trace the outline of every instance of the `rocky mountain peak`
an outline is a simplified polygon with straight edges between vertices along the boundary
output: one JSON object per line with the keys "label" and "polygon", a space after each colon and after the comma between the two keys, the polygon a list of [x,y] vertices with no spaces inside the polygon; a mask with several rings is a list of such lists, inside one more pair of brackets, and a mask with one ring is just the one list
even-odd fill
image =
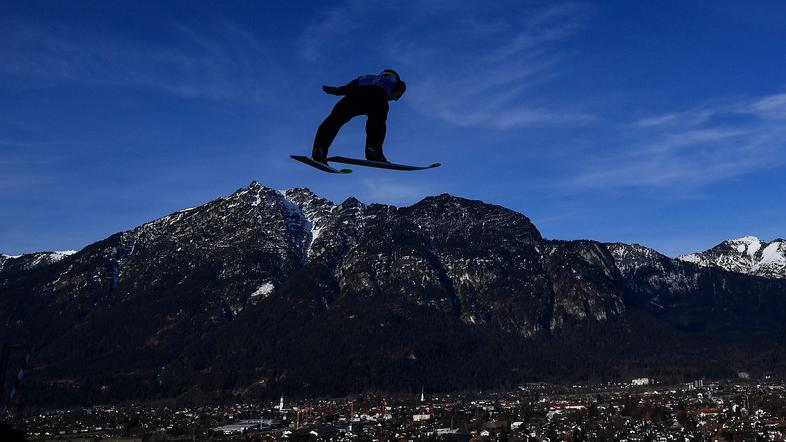
{"label": "rocky mountain peak", "polygon": [[412,218],[420,228],[432,232],[436,237],[445,238],[452,238],[456,241],[493,241],[502,237],[519,244],[534,244],[542,242],[543,238],[538,230],[526,216],[501,206],[455,196],[448,194],[442,194],[435,196],[427,197],[412,206],[402,209],[411,214]]}
{"label": "rocky mountain peak", "polygon": [[658,268],[663,268],[662,263],[671,261],[671,259],[653,249],[637,244],[630,244],[618,243],[607,243],[606,245],[614,259],[621,273],[626,274],[636,269],[646,266]]}

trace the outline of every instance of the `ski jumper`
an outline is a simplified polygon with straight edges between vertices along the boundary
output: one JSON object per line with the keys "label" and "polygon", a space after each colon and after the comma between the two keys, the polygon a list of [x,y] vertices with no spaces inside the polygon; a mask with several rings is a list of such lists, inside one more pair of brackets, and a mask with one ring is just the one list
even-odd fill
{"label": "ski jumper", "polygon": [[312,155],[314,159],[325,160],[329,148],[341,127],[353,118],[362,115],[367,116],[365,149],[367,159],[385,161],[382,149],[386,133],[386,121],[389,108],[388,101],[394,99],[394,92],[398,84],[397,80],[389,76],[379,75],[366,75],[358,78],[343,86],[332,89],[331,93],[344,96],[334,107],[331,112],[318,128],[314,141]]}

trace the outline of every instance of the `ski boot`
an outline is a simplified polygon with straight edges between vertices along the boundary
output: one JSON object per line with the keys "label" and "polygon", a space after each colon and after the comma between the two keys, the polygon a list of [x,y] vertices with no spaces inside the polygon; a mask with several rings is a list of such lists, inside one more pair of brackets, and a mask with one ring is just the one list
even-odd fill
{"label": "ski boot", "polygon": [[327,164],[327,149],[314,147],[312,151],[312,159],[315,161],[325,164]]}
{"label": "ski boot", "polygon": [[366,147],[365,152],[365,156],[367,160],[372,161],[388,163],[389,162],[384,155],[381,148],[370,147]]}

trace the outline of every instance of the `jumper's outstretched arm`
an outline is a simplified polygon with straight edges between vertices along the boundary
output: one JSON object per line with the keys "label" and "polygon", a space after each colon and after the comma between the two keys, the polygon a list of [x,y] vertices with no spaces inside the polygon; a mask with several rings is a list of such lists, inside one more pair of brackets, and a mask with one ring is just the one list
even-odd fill
{"label": "jumper's outstretched arm", "polygon": [[346,95],[353,89],[357,88],[358,84],[358,79],[355,79],[345,85],[338,87],[331,86],[325,85],[322,87],[323,91],[329,94],[338,95]]}

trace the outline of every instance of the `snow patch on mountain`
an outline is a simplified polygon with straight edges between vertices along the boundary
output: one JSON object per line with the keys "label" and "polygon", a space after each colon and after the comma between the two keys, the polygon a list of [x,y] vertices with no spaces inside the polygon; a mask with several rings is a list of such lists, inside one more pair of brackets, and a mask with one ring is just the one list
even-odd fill
{"label": "snow patch on mountain", "polygon": [[268,296],[275,290],[275,286],[270,282],[266,282],[259,287],[249,296],[252,298],[257,298],[264,299]]}
{"label": "snow patch on mountain", "polygon": [[33,254],[37,256],[26,266],[29,268],[34,268],[43,265],[52,264],[58,262],[68,256],[72,255],[77,252],[72,250],[68,250],[66,251],[60,251],[44,252]]}
{"label": "snow patch on mountain", "polygon": [[61,260],[66,257],[74,254],[78,252],[74,250],[67,250],[65,251],[58,251],[50,252],[50,259],[54,262]]}
{"label": "snow patch on mountain", "polygon": [[741,238],[730,240],[729,243],[739,252],[747,255],[753,257],[761,248],[762,243],[757,237],[751,236],[746,236]]}
{"label": "snow patch on mountain", "polygon": [[696,264],[700,263],[702,259],[701,256],[695,253],[684,255],[683,255],[677,258],[683,261],[692,263]]}
{"label": "snow patch on mountain", "polygon": [[765,247],[763,251],[762,251],[760,263],[763,264],[775,263],[779,263],[783,264],[786,263],[786,242],[782,241],[775,242],[775,241]]}
{"label": "snow patch on mountain", "polygon": [[307,258],[313,257],[313,245],[322,232],[326,227],[329,216],[337,206],[329,200],[317,196],[307,189],[301,188],[293,188],[278,191],[284,198],[287,203],[304,219],[306,228],[310,236],[309,242],[307,246]]}
{"label": "snow patch on mountain", "polygon": [[[288,228],[290,232],[294,232],[302,226],[311,235],[312,228],[311,223],[307,218],[299,206],[287,199],[284,193],[279,191],[282,198],[282,204],[285,212],[284,217],[287,223]],[[310,244],[311,239],[309,241]]]}
{"label": "snow patch on mountain", "polygon": [[65,251],[58,251],[38,252],[12,256],[10,255],[0,254],[0,271],[4,268],[9,261],[14,260],[14,261],[19,260],[16,265],[19,269],[28,270],[56,263],[67,257],[77,253],[73,250],[67,250]]}
{"label": "snow patch on mountain", "polygon": [[20,258],[27,255],[35,255],[35,262],[39,263],[44,260],[47,260],[51,263],[57,262],[68,256],[78,253],[74,250],[67,250],[63,251],[37,252],[24,255],[12,255],[0,254],[0,258],[7,259],[15,259]]}

